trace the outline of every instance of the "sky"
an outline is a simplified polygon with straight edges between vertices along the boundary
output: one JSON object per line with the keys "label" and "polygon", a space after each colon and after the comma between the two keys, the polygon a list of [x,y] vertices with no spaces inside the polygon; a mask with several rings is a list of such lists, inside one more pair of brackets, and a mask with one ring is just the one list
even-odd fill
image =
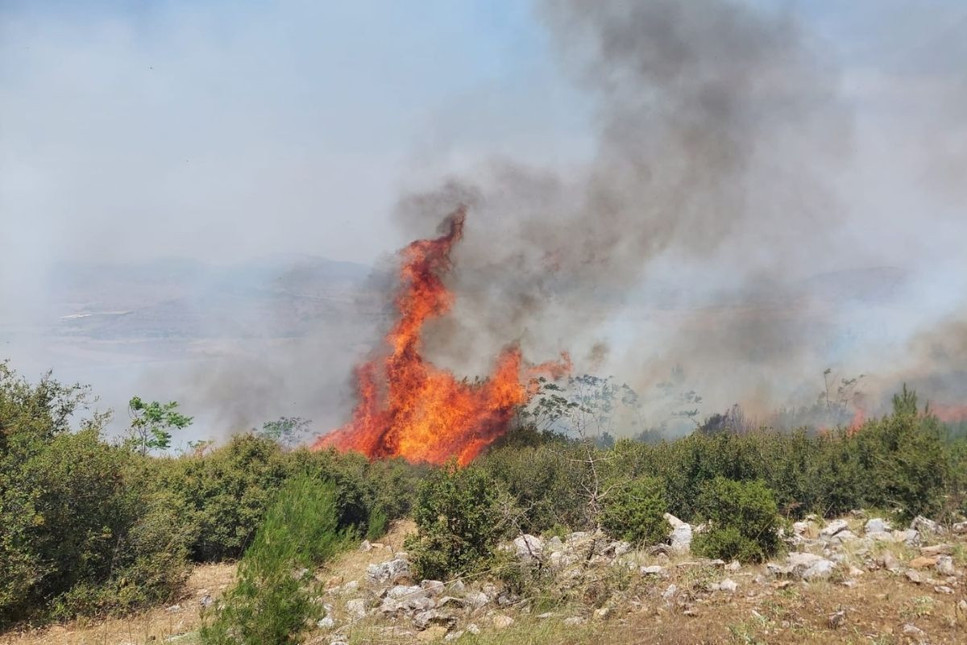
{"label": "sky", "polygon": [[[0,8],[0,206],[4,227],[0,250],[2,273],[41,270],[50,258],[119,260],[183,255],[225,263],[278,252],[311,253],[335,259],[369,262],[405,242],[387,216],[403,187],[497,155],[554,166],[588,156],[591,105],[556,61],[539,16],[527,2],[369,0],[351,3],[223,1],[1,1]],[[881,0],[786,2],[755,1],[771,10],[796,12],[843,72],[859,105],[883,91],[914,95],[939,75],[961,72],[967,7],[954,0]]]}
{"label": "sky", "polygon": [[40,262],[38,248],[57,258],[124,260],[172,255],[228,262],[279,252],[310,253],[336,259],[369,262],[402,242],[387,220],[402,183],[431,167],[459,163],[458,157],[496,153],[555,157],[580,146],[580,109],[544,51],[545,38],[522,2],[356,2],[8,2],[0,5],[0,111],[2,159],[3,264]]}

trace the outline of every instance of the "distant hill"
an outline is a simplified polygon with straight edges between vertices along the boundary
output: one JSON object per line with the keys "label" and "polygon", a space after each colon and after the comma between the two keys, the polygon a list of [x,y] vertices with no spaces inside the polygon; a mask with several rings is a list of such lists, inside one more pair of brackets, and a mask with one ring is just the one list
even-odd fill
{"label": "distant hill", "polygon": [[361,311],[374,312],[373,294],[369,281],[371,267],[348,262],[337,262],[310,256],[277,256],[230,266],[212,265],[196,261],[168,259],[139,264],[61,264],[51,273],[48,290],[50,318],[46,322],[46,333],[111,340],[128,339],[290,336],[300,334],[315,320],[357,315]]}

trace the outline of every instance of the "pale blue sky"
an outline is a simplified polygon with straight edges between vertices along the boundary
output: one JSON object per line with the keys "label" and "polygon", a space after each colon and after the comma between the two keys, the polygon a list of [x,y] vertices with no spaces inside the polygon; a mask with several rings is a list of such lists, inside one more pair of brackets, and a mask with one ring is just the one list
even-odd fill
{"label": "pale blue sky", "polygon": [[4,219],[21,227],[27,239],[61,247],[49,251],[67,256],[200,255],[223,261],[282,251],[309,252],[344,259],[368,260],[400,243],[385,222],[401,183],[412,171],[411,164],[443,164],[454,147],[513,154],[540,138],[568,140],[567,128],[580,127],[578,100],[553,101],[555,95],[567,92],[547,54],[544,35],[523,3],[371,2],[358,3],[283,2],[49,3],[3,4],[0,75]]}

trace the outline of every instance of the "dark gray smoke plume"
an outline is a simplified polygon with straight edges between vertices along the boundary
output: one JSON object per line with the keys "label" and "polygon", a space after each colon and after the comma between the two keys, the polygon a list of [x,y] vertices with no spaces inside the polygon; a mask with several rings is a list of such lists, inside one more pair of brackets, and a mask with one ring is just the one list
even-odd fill
{"label": "dark gray smoke plume", "polygon": [[[431,356],[477,370],[502,342],[520,341],[531,360],[541,360],[564,348],[574,350],[579,370],[601,360],[603,347],[624,336],[620,356],[613,349],[608,365],[645,389],[663,379],[676,364],[684,364],[703,385],[724,391],[720,401],[748,394],[752,379],[770,383],[793,362],[801,370],[803,354],[814,354],[824,330],[805,301],[791,305],[785,281],[799,277],[805,262],[821,249],[835,249],[842,214],[829,180],[850,154],[851,120],[836,94],[836,76],[806,44],[793,17],[722,0],[584,3],[575,0],[542,2],[540,12],[574,78],[596,98],[597,147],[592,164],[567,174],[497,162],[471,177],[450,180],[437,190],[408,196],[399,207],[400,220],[416,236],[460,202],[470,205],[466,242],[456,251],[457,314],[427,332]],[[662,322],[662,292],[649,287],[670,277],[674,310]],[[682,291],[675,265],[688,266],[699,289]],[[822,373],[821,358],[812,367]]]}
{"label": "dark gray smoke plume", "polygon": [[[543,0],[535,8],[569,77],[593,99],[594,150],[584,165],[539,167],[497,158],[431,188],[410,191],[398,202],[397,220],[408,239],[431,236],[442,218],[461,204],[470,207],[465,238],[455,251],[451,285],[458,297],[452,315],[431,322],[424,334],[429,358],[464,375],[485,374],[502,346],[518,341],[530,361],[539,362],[569,350],[580,373],[614,374],[638,391],[646,426],[661,426],[683,406],[699,405],[700,418],[739,403],[749,419],[770,423],[779,407],[793,411],[796,424],[813,420],[804,410],[821,394],[873,413],[904,380],[945,398],[967,395],[963,327],[956,300],[940,293],[967,282],[949,279],[966,265],[955,259],[926,270],[923,259],[944,255],[937,242],[963,233],[967,154],[959,107],[967,104],[967,91],[946,76],[918,102],[905,90],[935,80],[892,67],[843,71],[794,12],[738,1]],[[260,413],[266,402],[313,384],[332,393],[332,372],[312,361],[328,352],[298,344],[266,361],[256,381],[233,367],[226,378],[199,377],[203,396],[232,402],[241,391],[253,409],[233,403],[222,406],[245,419]],[[934,58],[952,50],[941,42],[930,55]],[[922,229],[910,223],[917,217],[928,217]],[[343,369],[353,352],[339,352]],[[318,400],[328,409],[333,398]]]}

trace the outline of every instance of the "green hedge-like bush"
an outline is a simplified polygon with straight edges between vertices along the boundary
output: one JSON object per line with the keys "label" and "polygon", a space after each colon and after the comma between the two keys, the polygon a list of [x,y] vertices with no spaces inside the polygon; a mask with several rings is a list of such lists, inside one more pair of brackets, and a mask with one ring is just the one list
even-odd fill
{"label": "green hedge-like bush", "polygon": [[781,521],[772,492],[762,481],[740,482],[718,477],[704,485],[698,501],[699,516],[710,523],[708,529],[694,538],[692,547],[695,552],[706,557],[747,562],[761,562],[777,553],[781,546],[778,531]]}
{"label": "green hedge-like bush", "polygon": [[271,440],[246,434],[235,437],[224,447],[202,456],[190,456],[168,460],[163,469],[160,487],[171,492],[180,498],[193,528],[193,537],[190,547],[191,560],[205,562],[239,558],[252,539],[269,504],[290,473],[283,453],[278,445]]}
{"label": "green hedge-like bush", "polygon": [[642,476],[638,478],[622,480],[611,486],[604,500],[600,520],[603,530],[614,537],[636,544],[651,545],[664,541],[671,528],[669,524],[664,518],[666,507],[663,484],[658,478]]}
{"label": "green hedge-like bush", "polygon": [[548,531],[557,524],[576,528],[586,523],[586,500],[574,492],[581,489],[584,473],[578,466],[582,457],[579,446],[565,442],[552,435],[547,435],[550,444],[535,446],[513,444],[493,451],[479,463],[489,478],[498,481],[511,496],[522,513],[518,521],[519,527],[523,532],[538,533]]}
{"label": "green hedge-like bush", "polygon": [[496,488],[481,469],[472,466],[461,470],[452,464],[444,468],[430,472],[419,489],[415,511],[418,534],[408,540],[406,547],[419,576],[428,579],[442,579],[472,571],[491,560],[502,531]]}
{"label": "green hedge-like bush", "polygon": [[64,386],[47,377],[35,386],[25,382],[0,363],[0,626],[23,620],[37,621],[86,614],[127,611],[171,598],[187,576],[186,553],[187,534],[171,499],[155,493],[146,482],[150,477],[150,461],[127,450],[102,442],[99,432],[105,417],[97,415],[83,423],[84,429],[72,434],[67,419],[84,405],[84,392],[81,388]]}
{"label": "green hedge-like bush", "polygon": [[[235,436],[227,445],[202,456],[188,456],[167,460],[162,467],[160,487],[171,492],[180,499],[193,530],[190,548],[191,559],[198,562],[220,561],[239,558],[252,541],[271,501],[284,484],[295,474],[307,472],[333,483],[336,491],[337,517],[341,528],[350,528],[362,535],[377,537],[387,529],[390,520],[401,517],[411,510],[418,478],[425,469],[399,462],[371,463],[359,454],[339,454],[332,451],[311,452],[304,449],[286,452],[272,439],[249,434]],[[369,525],[372,520],[378,523],[371,529]]]}

